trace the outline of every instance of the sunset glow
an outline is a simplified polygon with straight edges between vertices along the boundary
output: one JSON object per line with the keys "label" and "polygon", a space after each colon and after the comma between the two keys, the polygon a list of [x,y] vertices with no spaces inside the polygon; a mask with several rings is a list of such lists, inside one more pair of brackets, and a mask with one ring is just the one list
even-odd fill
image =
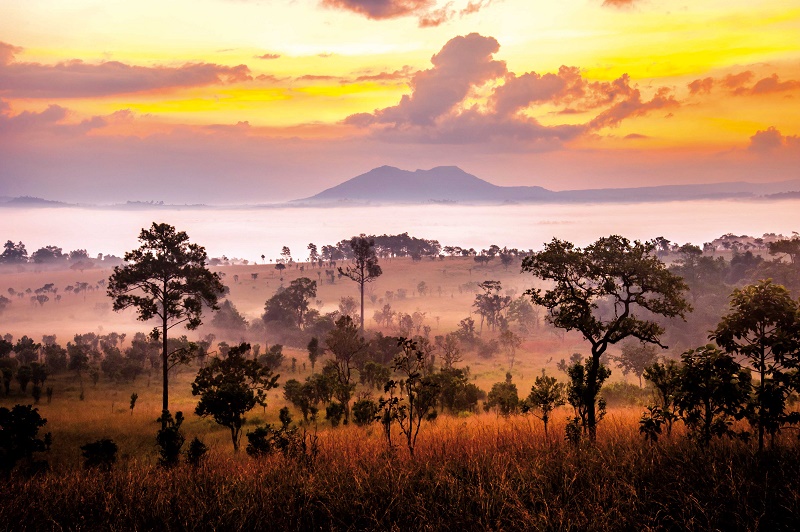
{"label": "sunset glow", "polygon": [[[548,5],[521,0],[425,2],[363,0],[112,2],[0,2],[0,196],[34,195],[66,200],[120,201],[154,197],[177,201],[186,180],[210,188],[223,177],[251,188],[221,190],[207,201],[266,202],[303,197],[383,163],[408,168],[455,165],[500,185],[539,185],[554,189],[740,180],[771,181],[796,178],[800,157],[800,4],[797,0],[672,2],[569,0]],[[163,191],[143,193],[130,184],[145,175],[164,183]],[[642,172],[643,161],[663,162],[657,172]]]}

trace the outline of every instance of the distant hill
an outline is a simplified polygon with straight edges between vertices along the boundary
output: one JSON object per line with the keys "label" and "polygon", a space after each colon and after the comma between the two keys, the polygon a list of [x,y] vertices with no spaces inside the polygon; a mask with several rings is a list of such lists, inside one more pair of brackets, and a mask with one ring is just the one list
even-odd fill
{"label": "distant hill", "polygon": [[443,166],[425,170],[410,171],[388,166],[381,166],[307,198],[294,202],[319,203],[344,202],[418,203],[427,202],[447,203],[454,202],[483,203],[563,203],[672,201],[679,200],[741,198],[788,192],[800,188],[800,180],[762,184],[741,182],[689,185],[674,185],[643,187],[553,191],[537,186],[498,186],[470,174],[455,166]]}
{"label": "distant hill", "polygon": [[18,197],[10,198],[3,204],[9,206],[29,207],[44,206],[42,207],[51,206],[63,206],[67,205],[66,203],[29,196]]}

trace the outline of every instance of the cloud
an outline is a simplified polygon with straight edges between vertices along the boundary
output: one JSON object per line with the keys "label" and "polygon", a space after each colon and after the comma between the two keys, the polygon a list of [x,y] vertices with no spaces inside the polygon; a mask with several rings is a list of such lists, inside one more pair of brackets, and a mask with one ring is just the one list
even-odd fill
{"label": "cloud", "polygon": [[634,89],[628,98],[611,106],[589,122],[590,129],[598,129],[606,127],[617,127],[624,119],[635,117],[642,116],[654,110],[677,107],[681,104],[670,94],[670,90],[666,88],[659,88],[653,98],[646,101],[642,99],[639,89]]}
{"label": "cloud", "polygon": [[639,0],[604,0],[603,6],[619,8],[630,7]]}
{"label": "cloud", "polygon": [[779,150],[786,149],[800,153],[800,136],[784,136],[773,125],[765,130],[760,130],[750,137],[750,143],[747,149],[752,152],[764,154],[769,153],[773,153]]}
{"label": "cloud", "polygon": [[266,54],[254,56],[258,59],[267,60],[273,60],[277,59],[281,57],[281,55],[276,53],[264,53]]}
{"label": "cloud", "polygon": [[[431,59],[432,68],[417,72],[409,83],[411,92],[402,96],[397,105],[349,116],[343,123],[354,127],[368,129],[375,138],[393,142],[452,144],[478,143],[491,141],[525,143],[531,148],[554,148],[581,135],[607,127],[616,127],[625,119],[642,116],[656,110],[677,107],[679,103],[668,88],[657,88],[650,99],[645,98],[639,89],[631,85],[629,76],[625,75],[610,82],[595,82],[584,79],[577,67],[562,66],[557,73],[530,72],[519,75],[507,71],[506,64],[492,58],[499,50],[499,43],[493,38],[474,33],[452,39]],[[555,111],[548,109],[545,114],[569,114],[596,113],[586,123],[544,125],[524,110],[543,105],[562,107]]]}
{"label": "cloud", "polygon": [[756,82],[751,89],[751,93],[756,94],[761,94],[786,91],[792,90],[800,88],[800,81],[792,80],[781,82],[777,74],[774,74],[768,77],[763,78]]}
{"label": "cloud", "polygon": [[370,19],[377,20],[395,18],[415,14],[426,11],[435,5],[435,0],[322,0],[322,4],[330,8],[341,9],[349,11],[363,15]]}
{"label": "cloud", "polygon": [[0,41],[0,65],[5,65],[12,62],[14,56],[23,51],[23,49],[4,42]]}
{"label": "cloud", "polygon": [[360,82],[365,81],[398,81],[410,79],[413,74],[412,68],[405,64],[401,69],[390,72],[380,72],[376,74],[363,74],[355,78],[355,80]]}
{"label": "cloud", "polygon": [[691,95],[700,94],[709,94],[713,87],[715,82],[714,78],[710,77],[695,80],[688,84],[688,87]]}
{"label": "cloud", "polygon": [[21,50],[3,43],[0,50],[0,93],[25,98],[94,97],[152,91],[162,89],[202,86],[246,81],[252,79],[247,65],[240,65],[232,67],[208,63],[190,63],[177,67],[158,66],[150,67],[130,65],[115,61],[92,64],[74,60],[51,65],[13,61],[13,55]]}
{"label": "cloud", "polygon": [[452,2],[449,2],[439,9],[431,10],[419,17],[419,27],[423,28],[432,27],[437,27],[451,19],[455,15],[455,11],[452,8]]}
{"label": "cloud", "polygon": [[729,89],[734,90],[741,89],[743,85],[747,83],[754,77],[754,73],[751,71],[746,71],[736,74],[730,74],[726,76],[722,80],[722,84]]}
{"label": "cloud", "polygon": [[505,62],[493,60],[492,55],[499,50],[499,44],[493,37],[484,37],[476,33],[465,36],[459,36],[448,41],[440,51],[431,58],[433,68],[417,72],[410,82],[412,94],[403,96],[398,105],[380,110],[375,113],[375,121],[382,123],[392,123],[398,125],[432,125],[437,118],[448,112],[463,100],[472,88],[502,76],[507,72]]}

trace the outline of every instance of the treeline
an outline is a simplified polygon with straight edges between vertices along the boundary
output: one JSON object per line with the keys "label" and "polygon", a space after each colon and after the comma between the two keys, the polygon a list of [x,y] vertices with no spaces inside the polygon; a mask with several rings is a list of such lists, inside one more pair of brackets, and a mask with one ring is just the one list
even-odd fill
{"label": "treeline", "polygon": [[2,254],[0,254],[0,265],[16,266],[25,264],[48,265],[56,266],[61,265],[68,266],[73,269],[78,269],[82,270],[91,268],[97,263],[101,263],[106,266],[115,265],[122,263],[122,259],[113,255],[98,254],[95,258],[90,257],[85,249],[77,249],[65,254],[62,248],[53,245],[43,246],[29,255],[26,247],[23,242],[14,243],[9,239],[4,245]]}

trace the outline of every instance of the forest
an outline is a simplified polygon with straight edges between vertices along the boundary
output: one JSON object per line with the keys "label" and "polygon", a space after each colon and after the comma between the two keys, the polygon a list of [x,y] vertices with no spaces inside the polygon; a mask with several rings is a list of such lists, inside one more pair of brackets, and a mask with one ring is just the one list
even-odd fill
{"label": "forest", "polygon": [[46,246],[29,254],[24,244],[8,241],[0,258],[0,316],[7,331],[0,341],[0,470],[6,482],[0,513],[4,523],[20,522],[32,529],[444,529],[792,529],[799,513],[800,235],[724,236],[701,245],[673,243],[662,237],[643,242],[612,234],[583,247],[556,238],[537,249],[467,249],[407,235],[360,235],[320,247],[312,243],[299,255],[284,247],[279,256],[257,262],[208,256],[204,248],[173,226],[156,223],[140,232],[140,246],[119,257]]}

